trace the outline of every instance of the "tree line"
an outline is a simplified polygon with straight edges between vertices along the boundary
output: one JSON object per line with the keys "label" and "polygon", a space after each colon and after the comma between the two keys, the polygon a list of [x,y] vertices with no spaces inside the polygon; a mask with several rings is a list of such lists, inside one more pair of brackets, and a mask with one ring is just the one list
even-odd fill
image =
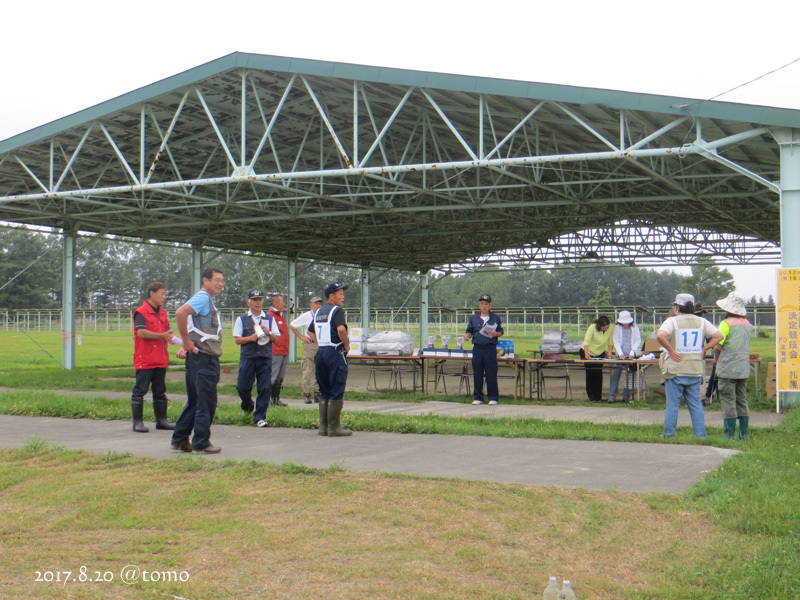
{"label": "tree line", "polygon": [[[678,292],[690,292],[703,304],[711,304],[734,289],[732,275],[706,258],[693,267],[691,276],[681,276],[670,271],[594,264],[577,268],[546,270],[511,270],[491,269],[463,275],[435,275],[430,278],[429,305],[433,307],[465,308],[477,305],[477,298],[484,293],[492,294],[494,306],[540,306],[610,305],[668,306]],[[80,237],[76,246],[76,304],[79,309],[133,307],[140,303],[149,282],[162,281],[168,287],[168,307],[177,307],[194,293],[191,281],[191,250],[177,246],[138,244],[99,237]],[[61,308],[62,238],[16,227],[16,229],[0,229],[0,309]],[[236,254],[209,253],[204,266],[218,267],[226,277],[225,291],[217,298],[220,308],[242,307],[249,288],[258,287],[268,293],[286,293],[288,286],[287,261]],[[314,263],[299,263],[297,269],[297,297],[301,309],[312,295],[320,295],[326,284],[335,280],[351,284],[347,297],[347,306],[360,307],[361,301],[358,286],[361,270]],[[375,308],[417,306],[419,297],[419,278],[417,274],[376,270],[372,274],[370,303]],[[772,303],[771,295],[767,300],[751,298],[749,302]]]}

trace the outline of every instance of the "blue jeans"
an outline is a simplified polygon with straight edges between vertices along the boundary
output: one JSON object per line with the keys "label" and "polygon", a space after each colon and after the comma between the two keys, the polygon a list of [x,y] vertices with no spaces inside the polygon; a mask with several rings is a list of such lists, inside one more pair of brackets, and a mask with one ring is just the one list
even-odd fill
{"label": "blue jeans", "polygon": [[700,388],[703,377],[677,376],[671,379],[667,379],[665,384],[666,390],[666,401],[665,420],[663,436],[674,436],[676,432],[679,405],[681,396],[683,396],[690,414],[694,437],[702,439],[706,437],[703,406],[700,400]]}
{"label": "blue jeans", "polygon": [[[628,365],[623,366],[616,366],[612,368],[609,387],[609,399],[616,399],[618,392],[619,383],[623,370],[628,370]],[[628,400],[631,393],[631,390],[624,386],[623,395],[624,400]]]}
{"label": "blue jeans", "polygon": [[217,405],[217,385],[220,374],[220,367],[219,358],[202,353],[187,355],[185,377],[187,393],[187,401],[175,425],[172,438],[172,444],[177,444],[190,437],[193,429],[192,449],[199,451],[210,445],[210,427],[214,417]]}

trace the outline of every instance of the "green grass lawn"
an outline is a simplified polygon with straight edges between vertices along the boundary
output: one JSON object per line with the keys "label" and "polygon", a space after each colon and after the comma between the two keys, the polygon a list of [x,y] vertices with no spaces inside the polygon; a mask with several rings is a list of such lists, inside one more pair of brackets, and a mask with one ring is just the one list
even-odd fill
{"label": "green grass lawn", "polygon": [[[800,597],[800,510],[800,412],[790,411],[778,428],[753,431],[749,443],[727,443],[713,427],[708,440],[696,442],[687,428],[679,429],[677,442],[734,446],[741,451],[682,495],[629,493],[487,483],[312,469],[296,464],[270,465],[231,460],[216,462],[188,455],[160,461],[113,453],[103,457],[51,447],[36,439],[20,450],[0,450],[0,527],[4,550],[0,555],[0,597],[7,598],[226,598],[523,599],[539,597],[551,574],[572,579],[581,600],[705,599],[710,600],[782,600]],[[98,334],[82,339],[75,371],[63,371],[42,349],[60,358],[60,339],[0,333],[0,387],[21,388],[0,394],[1,413],[129,420],[129,402],[100,396],[54,394],[53,389],[129,392],[132,379],[130,335]],[[537,419],[466,419],[347,413],[345,419],[354,430],[651,442],[660,439],[660,426],[544,422]],[[188,573],[188,581],[120,583],[120,570],[131,563],[156,573]],[[47,583],[41,573],[70,570],[78,577],[81,568],[114,575],[112,582]],[[316,428],[314,412],[277,408],[270,413],[276,426]],[[218,423],[245,424],[236,404],[220,404]],[[753,351],[774,358],[774,340],[757,340]],[[390,398],[418,402],[420,395],[397,393]],[[222,359],[238,357],[231,339]],[[182,402],[170,404],[170,419],[176,418]],[[348,395],[348,401],[375,398],[370,394]]]}

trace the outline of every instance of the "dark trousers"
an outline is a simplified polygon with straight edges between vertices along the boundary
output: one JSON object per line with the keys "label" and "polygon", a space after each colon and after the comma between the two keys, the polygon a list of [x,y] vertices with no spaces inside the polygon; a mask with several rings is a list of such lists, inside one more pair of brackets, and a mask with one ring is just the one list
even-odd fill
{"label": "dark trousers", "polygon": [[[587,363],[585,366],[586,392],[590,401],[598,402],[602,400],[603,372],[603,364],[593,364]],[[579,353],[581,359],[585,360],[588,358],[582,348]],[[606,353],[591,357],[594,358],[604,358]]]}
{"label": "dark trousers", "polygon": [[320,392],[320,400],[342,400],[345,390],[348,373],[348,365],[346,355],[342,347],[320,346],[316,357],[316,377]]}
{"label": "dark trousers", "polygon": [[210,427],[214,417],[217,405],[217,385],[220,375],[220,367],[219,358],[202,353],[188,355],[186,361],[186,373],[185,377],[187,394],[187,401],[175,425],[172,438],[172,444],[177,444],[188,438],[194,429],[194,435],[191,443],[194,450],[202,450],[210,445]]}
{"label": "dark trousers", "polygon": [[257,390],[257,395],[253,417],[255,422],[265,419],[269,402],[271,386],[271,357],[258,357],[254,358],[241,358],[240,361],[237,382],[237,389],[241,402],[242,410],[253,410],[252,393],[253,383],[256,382]]}
{"label": "dark trousers", "polygon": [[152,384],[152,395],[154,399],[166,399],[166,384],[165,380],[167,368],[153,368],[151,369],[144,369],[136,370],[136,375],[135,384],[132,393],[132,399],[143,399]]}
{"label": "dark trousers", "polygon": [[497,349],[495,345],[475,345],[472,351],[473,385],[474,399],[482,402],[484,398],[483,393],[484,377],[486,382],[488,401],[499,400],[498,378],[497,380],[498,368]]}

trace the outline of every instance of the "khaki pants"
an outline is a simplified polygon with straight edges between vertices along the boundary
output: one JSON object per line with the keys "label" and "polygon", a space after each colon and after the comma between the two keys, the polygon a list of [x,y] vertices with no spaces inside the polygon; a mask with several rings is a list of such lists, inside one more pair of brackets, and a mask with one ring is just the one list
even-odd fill
{"label": "khaki pants", "polygon": [[315,360],[318,349],[318,344],[311,342],[303,342],[301,368],[302,366],[302,390],[304,394],[319,393],[319,387],[316,381],[315,366]]}

